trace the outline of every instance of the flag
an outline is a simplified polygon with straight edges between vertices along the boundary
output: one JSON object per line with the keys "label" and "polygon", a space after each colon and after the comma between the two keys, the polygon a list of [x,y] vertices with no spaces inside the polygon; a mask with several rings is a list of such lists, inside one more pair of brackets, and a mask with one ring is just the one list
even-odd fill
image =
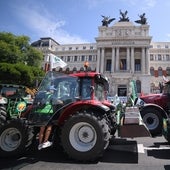
{"label": "flag", "polygon": [[67,66],[67,63],[66,63],[58,57],[56,55],[52,54],[50,54],[50,59],[51,69],[58,67],[65,68],[63,67]]}

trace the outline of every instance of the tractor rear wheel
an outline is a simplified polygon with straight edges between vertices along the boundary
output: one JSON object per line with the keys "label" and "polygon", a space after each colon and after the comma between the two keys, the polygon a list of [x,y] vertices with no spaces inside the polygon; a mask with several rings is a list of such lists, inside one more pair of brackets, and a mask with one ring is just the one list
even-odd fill
{"label": "tractor rear wheel", "polygon": [[88,113],[84,112],[86,113],[78,113],[74,115],[71,116],[65,123],[62,129],[61,138],[61,142],[66,153],[72,158],[81,161],[93,161],[100,157],[103,153],[104,151],[107,147],[109,143],[110,136],[110,132],[109,128],[105,119],[95,116],[95,114]]}

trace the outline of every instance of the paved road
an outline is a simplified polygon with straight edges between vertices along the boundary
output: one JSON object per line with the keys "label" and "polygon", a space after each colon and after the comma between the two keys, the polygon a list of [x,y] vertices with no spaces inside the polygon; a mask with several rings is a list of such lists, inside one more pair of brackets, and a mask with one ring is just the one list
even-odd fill
{"label": "paved road", "polygon": [[148,138],[122,139],[118,138],[111,141],[111,143],[109,147],[106,151],[103,156],[99,161],[91,163],[84,163],[76,162],[70,159],[59,149],[51,148],[45,149],[41,151],[37,151],[37,149],[27,152],[24,157],[8,159],[0,159],[0,169],[9,170],[9,169],[14,170],[20,169],[23,170],[47,170],[45,169],[51,170],[55,169],[56,170],[87,170],[85,169],[94,170],[170,170],[170,147],[164,139],[163,137],[158,137],[154,138],[146,137]]}

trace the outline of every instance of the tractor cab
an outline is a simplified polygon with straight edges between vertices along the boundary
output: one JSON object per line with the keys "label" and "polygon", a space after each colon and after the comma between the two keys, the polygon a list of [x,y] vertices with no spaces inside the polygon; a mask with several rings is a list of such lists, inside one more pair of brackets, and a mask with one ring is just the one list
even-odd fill
{"label": "tractor cab", "polygon": [[37,93],[34,100],[33,104],[33,108],[30,114],[29,119],[31,123],[39,125],[44,125],[48,124],[52,116],[54,115],[58,118],[61,114],[65,110],[72,105],[77,103],[77,106],[80,107],[80,105],[100,105],[102,102],[105,103],[104,106],[110,102],[106,102],[106,97],[107,93],[108,83],[105,79],[105,78],[98,74],[94,73],[88,73],[86,72],[70,74],[65,74],[52,71],[51,71],[47,73],[45,77],[42,81],[40,85]]}

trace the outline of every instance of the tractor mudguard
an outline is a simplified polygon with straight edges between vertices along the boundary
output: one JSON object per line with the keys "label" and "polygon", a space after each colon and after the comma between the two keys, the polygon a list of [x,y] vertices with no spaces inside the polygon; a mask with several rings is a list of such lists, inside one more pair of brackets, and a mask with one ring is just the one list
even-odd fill
{"label": "tractor mudguard", "polygon": [[145,104],[144,106],[140,108],[140,111],[144,110],[142,109],[151,108],[149,107],[154,108],[156,108],[154,109],[160,110],[162,117],[166,118],[170,117],[168,115],[163,108],[156,104],[150,103],[149,104]]}
{"label": "tractor mudguard", "polygon": [[[83,102],[81,101],[79,102],[73,103],[68,106],[63,108],[61,112],[60,110],[60,116],[59,116],[57,121],[59,126],[60,125],[64,122],[64,121],[68,119],[69,116],[75,114],[77,111],[82,110],[94,110],[98,111],[99,114],[100,112],[102,116],[102,113],[105,113],[110,111],[109,107],[106,106],[100,103],[97,103],[99,104],[93,102],[87,101]],[[50,121],[55,120],[56,117],[57,119],[57,113],[55,113]]]}

